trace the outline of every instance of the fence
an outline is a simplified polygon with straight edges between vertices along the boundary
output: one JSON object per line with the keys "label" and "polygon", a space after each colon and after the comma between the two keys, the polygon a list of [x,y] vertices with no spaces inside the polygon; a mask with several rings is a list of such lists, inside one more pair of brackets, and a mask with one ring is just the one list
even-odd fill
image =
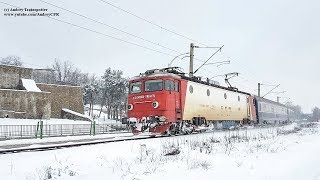
{"label": "fence", "polygon": [[117,132],[129,132],[129,128],[125,125],[121,124],[94,124],[96,123],[88,124],[57,124],[43,125],[42,123],[38,123],[38,125],[0,125],[0,140],[12,139],[35,138],[40,137],[38,138],[48,137],[69,136],[82,135],[86,135],[105,134]]}

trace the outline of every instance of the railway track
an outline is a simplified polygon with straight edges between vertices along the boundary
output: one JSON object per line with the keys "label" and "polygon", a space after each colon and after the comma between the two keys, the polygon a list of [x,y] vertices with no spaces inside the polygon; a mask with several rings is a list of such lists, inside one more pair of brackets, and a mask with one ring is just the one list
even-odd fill
{"label": "railway track", "polygon": [[58,144],[47,145],[32,147],[22,147],[6,149],[0,149],[0,155],[3,154],[8,154],[24,152],[46,151],[74,147],[89,145],[117,142],[126,141],[139,140],[153,138],[160,138],[161,136],[152,137],[148,136],[136,137],[138,136],[129,136],[131,137],[111,138],[102,140],[98,140],[83,142],[77,142]]}
{"label": "railway track", "polygon": [[[46,151],[55,150],[59,149],[75,147],[88,145],[92,145],[99,144],[116,142],[127,141],[140,140],[154,138],[167,138],[172,136],[154,136],[146,135],[144,136],[137,136],[119,137],[115,137],[102,140],[97,140],[82,142],[72,142],[72,141],[61,144],[43,145],[38,146],[34,147],[21,147],[6,149],[0,149],[0,155],[4,154],[8,154],[26,152]],[[200,133],[192,133],[194,134],[182,135],[173,135],[176,136],[182,136],[195,135]],[[210,132],[202,132],[205,133],[212,133]]]}
{"label": "railway track", "polygon": [[[34,147],[22,147],[6,149],[0,149],[0,155],[3,154],[8,154],[26,152],[46,151],[55,150],[59,149],[75,147],[82,146],[99,144],[116,142],[127,141],[140,140],[154,138],[167,138],[171,136],[152,136],[148,135],[142,136],[135,136],[129,135],[131,136],[114,137],[102,140],[96,140],[81,142],[75,142],[69,141],[71,142],[66,142],[62,144],[42,145]],[[194,134],[182,135],[174,135],[177,136],[183,136],[196,135],[201,133],[192,133]],[[200,134],[207,133],[212,133],[212,131],[206,131],[208,132],[203,132]],[[267,128],[265,127],[259,127],[262,128]],[[218,131],[213,131],[216,132]]]}

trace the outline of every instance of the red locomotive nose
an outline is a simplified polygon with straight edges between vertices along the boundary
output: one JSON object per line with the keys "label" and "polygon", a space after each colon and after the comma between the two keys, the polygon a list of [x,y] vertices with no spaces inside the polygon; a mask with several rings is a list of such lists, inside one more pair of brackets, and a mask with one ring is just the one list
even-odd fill
{"label": "red locomotive nose", "polygon": [[[143,78],[135,80],[130,82],[130,90],[128,98],[128,117],[136,118],[140,120],[145,119],[149,117],[160,117],[167,120],[169,122],[174,122],[176,119],[176,107],[180,105],[180,95],[178,89],[178,81],[175,82],[174,80],[167,77],[153,77],[149,78]],[[175,84],[177,86],[175,89]]]}

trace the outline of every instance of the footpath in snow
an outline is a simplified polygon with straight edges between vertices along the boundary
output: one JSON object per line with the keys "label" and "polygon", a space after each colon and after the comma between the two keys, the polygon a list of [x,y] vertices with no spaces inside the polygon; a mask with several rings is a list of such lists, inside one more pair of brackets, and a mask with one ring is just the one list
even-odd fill
{"label": "footpath in snow", "polygon": [[300,126],[291,125],[279,128],[267,128],[244,131],[228,131],[194,135],[152,139],[85,146],[50,151],[21,153],[0,155],[0,175],[1,179],[131,179],[175,179],[189,180],[194,179],[209,180],[213,179],[234,180],[254,180],[258,179],[279,180],[320,180],[320,170],[319,166],[320,160],[320,141],[319,124],[305,124]]}

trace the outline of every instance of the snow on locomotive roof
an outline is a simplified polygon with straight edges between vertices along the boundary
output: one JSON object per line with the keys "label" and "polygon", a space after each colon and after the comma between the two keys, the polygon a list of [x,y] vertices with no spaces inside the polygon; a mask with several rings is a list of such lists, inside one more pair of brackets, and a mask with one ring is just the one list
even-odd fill
{"label": "snow on locomotive roof", "polygon": [[135,80],[140,79],[144,77],[159,77],[168,76],[181,79],[181,77],[175,74],[171,73],[158,73],[149,75],[142,74],[138,76],[133,77],[129,80]]}
{"label": "snow on locomotive roof", "polygon": [[176,71],[177,67],[170,67],[172,68],[155,69],[148,70],[144,73],[140,73],[140,75],[138,76],[136,76],[130,79],[131,80],[135,80],[145,77],[153,77],[166,76],[170,76],[172,77],[181,79],[181,75],[180,77],[177,73],[181,74],[185,74],[184,73]]}

